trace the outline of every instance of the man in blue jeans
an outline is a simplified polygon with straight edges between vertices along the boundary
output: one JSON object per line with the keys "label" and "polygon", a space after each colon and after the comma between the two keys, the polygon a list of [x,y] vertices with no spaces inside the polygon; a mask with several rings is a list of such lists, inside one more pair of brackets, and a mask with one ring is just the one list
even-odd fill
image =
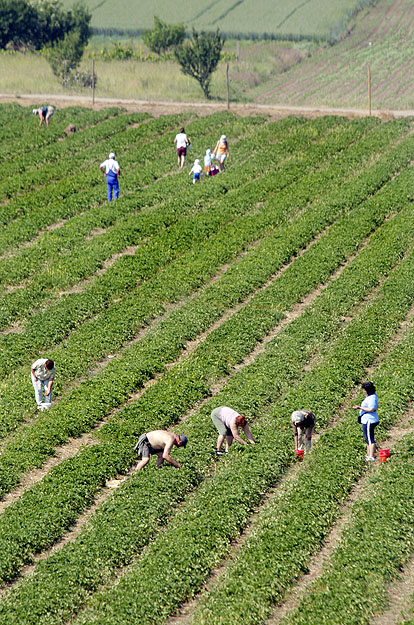
{"label": "man in blue jeans", "polygon": [[112,199],[112,194],[116,200],[119,196],[119,185],[118,178],[120,174],[120,168],[118,163],[115,159],[115,154],[111,152],[108,159],[105,160],[100,166],[101,171],[105,174],[107,183],[108,199],[109,203]]}

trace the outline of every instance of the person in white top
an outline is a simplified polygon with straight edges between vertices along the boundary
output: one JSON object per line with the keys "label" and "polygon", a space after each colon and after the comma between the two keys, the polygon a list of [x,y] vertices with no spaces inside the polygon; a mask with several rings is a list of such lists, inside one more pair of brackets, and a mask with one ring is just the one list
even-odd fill
{"label": "person in white top", "polygon": [[[245,416],[239,414],[238,412],[227,406],[221,406],[211,411],[211,418],[219,434],[217,441],[217,447],[216,451],[217,455],[221,455],[224,453],[228,453],[230,447],[234,439],[240,443],[245,445],[249,444],[255,444],[252,434],[247,424],[247,420]],[[239,434],[239,429],[243,429],[244,432],[249,442],[248,444]],[[226,439],[225,452],[221,450],[224,441]]]}
{"label": "person in white top", "polygon": [[203,174],[202,173],[202,168],[200,164],[200,160],[199,159],[195,159],[194,164],[189,173],[189,175],[193,174],[193,184],[198,183],[200,183],[200,178]]}
{"label": "person in white top", "polygon": [[37,108],[33,109],[33,111],[32,111],[34,115],[39,115],[40,119],[39,126],[41,126],[44,120],[47,127],[50,119],[53,115],[55,110],[54,107],[49,105],[50,106],[44,106]]}
{"label": "person in white top", "polygon": [[174,142],[176,146],[178,163],[179,170],[182,170],[185,160],[187,149],[187,147],[191,144],[185,132],[184,126],[182,127],[179,132],[175,137]]}
{"label": "person in white top", "polygon": [[[52,400],[52,387],[56,372],[56,369],[53,361],[49,359],[41,358],[33,363],[31,367],[31,376],[33,385],[35,392],[35,397],[38,409],[49,408]],[[43,390],[44,392],[44,403],[43,400]]]}
{"label": "person in white top", "polygon": [[108,201],[109,203],[112,199],[112,195],[114,194],[114,198],[118,200],[119,194],[119,182],[120,168],[118,163],[115,159],[115,154],[111,152],[108,159],[105,160],[100,166],[101,171],[105,174],[107,183]]}

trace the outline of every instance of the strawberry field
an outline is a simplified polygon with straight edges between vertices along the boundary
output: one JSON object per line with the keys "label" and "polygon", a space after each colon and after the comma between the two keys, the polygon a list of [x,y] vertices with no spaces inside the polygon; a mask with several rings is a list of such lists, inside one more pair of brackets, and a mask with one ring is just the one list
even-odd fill
{"label": "strawberry field", "polygon": [[[313,120],[291,117],[277,121],[218,113],[204,118],[189,113],[152,118],[149,114],[129,114],[115,108],[98,112],[77,108],[57,112],[48,128],[39,128],[29,110],[13,104],[0,107],[0,143],[3,155],[0,214],[0,441],[0,625],[181,625],[292,625],[413,623],[414,587],[410,587],[414,548],[414,312],[414,186],[412,121],[323,117]],[[165,428],[188,436],[188,446],[172,452],[183,468],[150,464],[137,474],[134,446],[141,432]],[[361,401],[360,383],[372,379],[379,395],[378,444],[392,449],[388,462],[365,464],[365,444],[352,405]],[[216,431],[209,417],[212,408],[228,404],[247,416],[257,446],[233,445],[226,457],[215,456]],[[193,158],[201,158],[223,132],[229,138],[230,156],[225,172],[194,186],[188,174]],[[37,412],[29,367],[40,356],[55,360],[57,372],[52,409]],[[316,427],[312,452],[298,463],[294,450],[289,414],[302,406],[316,413]],[[121,166],[120,199],[107,204],[105,182],[98,165],[114,150]],[[173,138],[182,124],[193,141],[185,169],[178,173]],[[383,621],[396,583],[405,588],[392,620]],[[109,479],[127,477],[116,490],[106,487]],[[67,137],[63,129],[73,122],[78,132]]]}

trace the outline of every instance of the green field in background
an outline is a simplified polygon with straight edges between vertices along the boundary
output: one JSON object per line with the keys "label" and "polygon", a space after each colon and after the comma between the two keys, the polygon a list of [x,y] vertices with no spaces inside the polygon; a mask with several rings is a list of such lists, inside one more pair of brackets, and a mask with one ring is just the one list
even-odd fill
{"label": "green field in background", "polygon": [[[105,0],[98,3],[94,0],[84,0],[92,15],[91,25],[95,29],[115,29],[127,31],[141,31],[152,27],[154,14],[169,23],[183,23],[189,28],[214,30],[218,27],[222,32],[248,36],[273,35],[277,37],[329,39],[336,36],[343,28],[352,13],[363,6],[368,5],[370,0],[216,0],[203,5],[193,0],[185,0],[179,3],[173,3],[162,0],[142,0],[138,3],[134,0]],[[73,0],[64,0],[63,4],[67,9],[73,5]]]}

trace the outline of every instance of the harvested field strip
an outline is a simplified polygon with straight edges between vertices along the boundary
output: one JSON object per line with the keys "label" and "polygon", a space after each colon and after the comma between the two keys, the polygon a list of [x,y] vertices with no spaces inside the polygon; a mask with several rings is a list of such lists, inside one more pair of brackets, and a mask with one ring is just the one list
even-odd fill
{"label": "harvested field strip", "polygon": [[[262,495],[289,462],[291,441],[291,434],[286,427],[275,431],[275,418],[262,416],[256,424],[255,431],[260,443],[257,447],[239,449],[221,462],[214,476],[205,481],[171,520],[164,532],[155,538],[135,563],[115,585],[98,594],[84,614],[75,619],[75,623],[121,623],[127,619],[127,611],[131,610],[140,623],[158,623],[167,617],[180,603],[193,595],[204,581],[212,566],[216,566],[225,553],[229,541],[236,536],[245,524],[251,511]],[[362,348],[355,343],[353,333],[364,336],[371,323],[371,315],[384,306],[392,305],[397,318],[402,319],[403,312],[399,306],[400,298],[408,283],[413,257],[405,263],[395,272],[395,281],[390,281],[394,288],[384,288],[384,296],[372,302],[336,344],[333,350],[341,363],[336,370],[337,383],[321,412],[322,420],[340,405],[348,388],[352,387],[353,378],[384,345],[383,340],[376,336],[375,347],[371,341],[364,341],[363,358],[354,358]],[[333,479],[329,482],[338,494],[344,492],[344,484],[349,487],[361,466],[361,449],[353,444],[352,448],[357,467],[345,473],[345,467],[339,462],[335,485]],[[325,391],[326,375],[331,370],[331,353],[323,365],[313,372],[313,384],[306,394],[314,397],[313,405],[319,401],[320,391]],[[301,385],[275,408],[285,423],[287,410],[298,403],[298,396],[303,395],[308,385],[305,377]],[[135,495],[142,501],[144,484],[154,487],[149,473],[143,478],[139,473],[132,481],[128,494],[131,499]],[[183,429],[202,445],[206,433],[196,432],[203,425],[200,421],[192,429],[188,423]],[[391,327],[384,324],[379,334],[390,339],[393,333]],[[224,487],[234,474],[244,478],[233,481],[231,493]],[[21,585],[20,589],[28,591],[29,585],[36,580],[36,576]],[[173,481],[168,484],[175,491],[177,472],[171,471]],[[330,458],[331,444],[321,446],[321,440],[315,449],[325,448]],[[64,547],[59,554],[61,562],[70,555]],[[249,385],[243,384],[242,400],[247,398]],[[412,301],[412,294],[405,299],[405,312]],[[48,622],[60,622],[61,612],[57,615]],[[354,435],[360,440],[359,428],[353,427]],[[319,504],[321,524],[326,519]],[[98,583],[102,583],[104,572],[100,569]],[[99,557],[96,550],[98,539],[95,533],[95,558]],[[240,389],[233,396],[230,391],[232,405]],[[151,613],[146,609],[149,600],[152,606]],[[347,362],[350,355],[354,356],[351,365]],[[228,622],[237,622],[232,620],[230,607]],[[84,557],[85,541],[81,548]],[[91,576],[87,589],[91,590]],[[293,555],[291,543],[288,552]],[[319,482],[326,483],[325,476]],[[252,600],[252,608],[258,604]],[[221,609],[227,606],[223,600]],[[49,615],[52,607],[48,604]]]}
{"label": "harvested field strip", "polygon": [[[290,339],[286,337],[287,340],[285,348],[279,338],[277,341],[277,346],[272,347],[275,352],[282,355],[282,361],[278,363],[273,354],[272,374],[277,371],[277,377],[274,378],[274,392],[276,397],[283,388],[282,380],[290,370],[290,377],[300,372],[301,366],[300,361],[297,366],[297,373],[293,373],[292,368],[292,361],[285,363],[287,351],[286,347],[289,346],[290,350],[298,351],[298,347],[295,348],[292,343],[293,336],[297,336],[296,340],[304,341],[305,345],[310,338],[312,344],[308,349],[312,349],[312,346],[317,346],[318,338],[316,334],[315,323],[316,318],[320,320],[320,324],[319,329],[321,330],[326,328],[326,324],[325,320],[328,313],[330,319],[334,320],[333,311],[329,310],[329,314],[327,311],[321,315],[317,313],[317,307],[307,313],[307,319],[302,322],[299,319],[295,325],[297,326],[296,331]],[[56,506],[56,501],[57,489],[60,489],[65,479],[65,472],[62,472],[58,467],[57,470],[52,472],[50,476],[44,480],[43,489],[47,488],[47,482],[49,481],[54,501]],[[332,303],[332,295],[331,293],[332,289],[342,296],[338,299],[342,306],[346,306],[343,301],[341,279],[339,277],[336,284],[332,283],[332,288],[329,287],[327,289],[320,298],[321,302],[325,301],[325,306],[327,303],[330,310]],[[151,397],[146,399],[147,407],[143,406],[141,412],[141,413],[146,415],[147,419],[150,418],[151,406],[152,406],[153,418],[155,422],[160,419],[160,405],[153,405],[157,398]],[[80,462],[84,465],[84,461],[81,456],[79,459],[74,458],[73,461],[68,461],[72,466],[72,470],[69,471],[68,478],[70,475],[71,485],[71,489],[75,488],[75,476],[77,472],[80,478],[82,475],[82,482],[85,486],[85,466],[83,471],[75,471],[75,466]],[[125,426],[128,419],[134,422],[135,420],[134,415],[134,405],[124,410],[124,414],[121,413],[117,415],[117,419],[121,426],[123,431],[125,432]],[[108,442],[106,445],[106,452],[104,452],[104,457],[108,457],[108,450],[109,452],[108,443],[110,447],[113,440],[118,440],[119,436],[114,429],[113,425],[109,424],[109,431],[107,436]],[[16,511],[19,510],[18,518],[22,519],[23,510],[21,506],[26,498],[29,503],[35,494],[36,490],[34,488],[33,496],[28,493],[22,499],[21,504],[17,504]],[[5,522],[8,517],[10,519],[9,524],[12,528],[15,524],[10,520],[13,518],[14,514],[13,510],[8,509],[2,517],[2,522]],[[371,252],[367,248],[366,253],[366,271],[369,271],[372,264]],[[51,514],[50,504],[47,506],[48,510],[48,532],[50,535],[51,527],[51,520],[53,517]],[[195,432],[193,427],[193,436],[197,436],[197,429],[200,424],[196,421],[197,417],[195,416],[191,418],[191,422],[195,425]],[[382,237],[379,235],[376,247],[378,252],[382,253]],[[340,311],[336,311],[336,326],[340,322],[341,316]],[[354,280],[354,272],[354,271],[349,270],[348,275],[348,280]],[[181,369],[176,377],[181,380],[184,373],[184,370]],[[288,291],[288,289],[282,287],[285,285],[280,285],[280,290],[282,293]],[[56,485],[53,487],[53,473],[56,473]],[[98,464],[98,458],[94,452],[95,460],[95,471]],[[245,311],[245,317],[251,317],[251,312],[248,310]],[[87,458],[90,454],[90,450],[86,450],[83,456]],[[68,500],[65,498],[65,509],[68,513]],[[254,300],[252,300],[252,310],[257,310],[258,306],[254,306]],[[198,437],[207,435],[205,431],[200,432],[202,433],[198,433]],[[344,292],[355,293],[359,291],[357,290],[348,289],[350,290]],[[36,535],[40,536],[39,526],[37,524]],[[45,501],[43,498],[43,503],[40,507],[45,510]],[[263,390],[263,398],[270,391]],[[39,497],[42,490],[42,486],[37,491]],[[179,386],[176,385],[176,392],[180,394]],[[206,367],[201,360],[200,366],[201,368]],[[208,449],[205,453],[210,457],[211,453]],[[151,426],[151,423],[142,424],[143,428],[146,425]],[[364,283],[362,275],[360,276],[360,282]],[[19,544],[22,545],[22,535],[19,540]],[[308,328],[308,329],[304,336],[303,329]],[[280,380],[279,384],[275,383],[278,377]],[[261,382],[264,386],[266,383],[266,379]],[[312,327],[312,339],[309,333]],[[303,275],[306,275],[306,272],[299,272]],[[332,331],[334,328],[334,324],[332,320]],[[321,251],[321,255],[323,258],[323,248]],[[266,306],[261,305],[260,308],[266,308]],[[303,348],[299,348],[299,352],[303,351]],[[189,371],[187,371],[187,376],[190,377]],[[53,528],[56,529],[56,525],[52,524]],[[188,428],[190,424],[186,423],[186,427]],[[5,526],[3,526],[3,535],[5,530]],[[284,332],[289,334],[289,329]],[[128,412],[133,414],[128,417]],[[171,381],[167,387],[171,387]],[[195,362],[197,362],[197,358],[194,358]],[[10,567],[10,560],[6,559],[8,561]],[[213,341],[213,352],[214,350],[214,343]],[[40,501],[38,501],[38,505],[40,505]],[[199,469],[196,473],[199,474]],[[209,428],[207,425],[207,432]],[[388,227],[390,227],[391,221],[390,223]],[[199,357],[202,357],[200,353]]]}

